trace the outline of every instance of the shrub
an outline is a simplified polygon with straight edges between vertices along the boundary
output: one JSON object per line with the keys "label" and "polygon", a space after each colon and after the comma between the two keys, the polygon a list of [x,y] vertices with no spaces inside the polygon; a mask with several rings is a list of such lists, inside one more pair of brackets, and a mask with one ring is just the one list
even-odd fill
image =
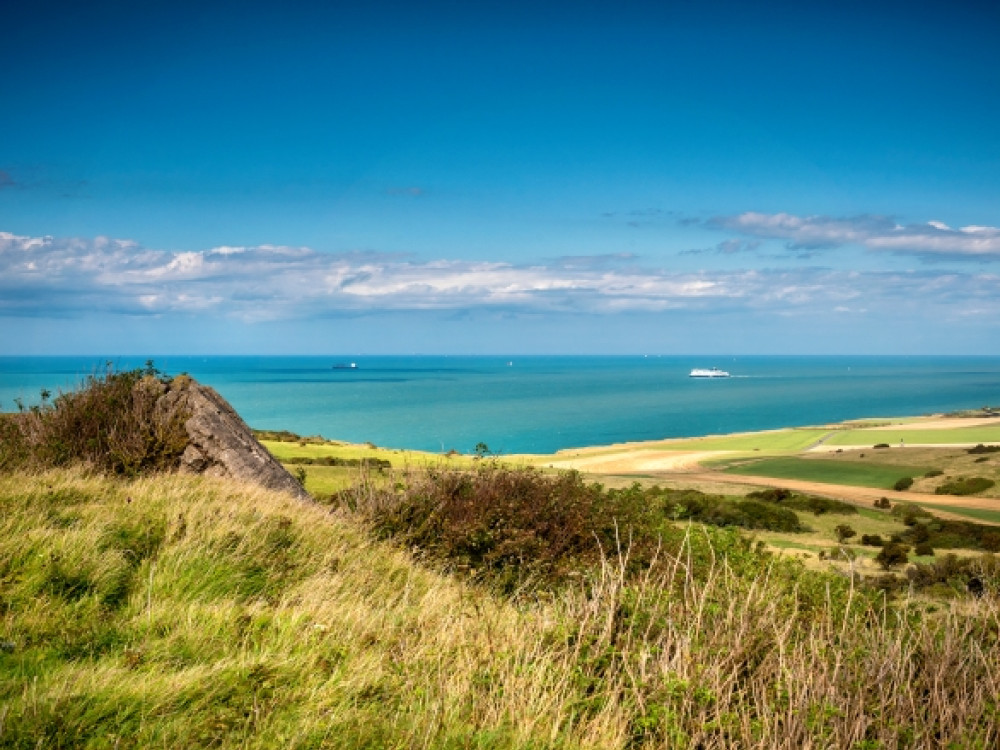
{"label": "shrub", "polygon": [[983,548],[984,549],[990,552],[1000,552],[1000,531],[987,531],[981,535],[980,542]]}
{"label": "shrub", "polygon": [[748,493],[747,497],[753,499],[760,500],[796,510],[812,512],[815,516],[827,513],[842,515],[858,514],[857,508],[851,504],[831,498],[796,493],[783,488],[770,488]]}
{"label": "shrub", "polygon": [[885,543],[881,536],[876,534],[875,535],[863,534],[861,537],[861,544],[866,546],[881,547]]}
{"label": "shrub", "polygon": [[876,555],[875,560],[883,569],[887,571],[893,568],[906,564],[908,561],[909,546],[891,542],[882,547],[881,551]]}
{"label": "shrub", "polygon": [[878,443],[873,446],[873,448],[878,449],[887,449],[891,446],[887,443]]}
{"label": "shrub", "polygon": [[44,398],[42,405],[17,414],[5,415],[0,423],[0,469],[24,468],[42,469],[81,463],[103,473],[131,476],[176,467],[188,441],[184,425],[185,415],[177,414],[171,420],[164,420],[157,412],[157,403],[171,383],[148,362],[146,368],[117,372],[109,365],[103,375],[88,377],[80,389],[59,395],[51,404]]}
{"label": "shrub", "polygon": [[897,491],[905,491],[909,489],[914,483],[914,479],[910,477],[903,477],[894,482],[893,489]]}
{"label": "shrub", "polygon": [[926,542],[918,543],[914,548],[914,553],[919,556],[933,556],[934,552],[933,548],[930,544]]}
{"label": "shrub", "polygon": [[915,522],[912,527],[908,532],[904,532],[904,537],[909,541],[916,543],[925,543],[929,541],[931,537],[931,528],[929,524]]}
{"label": "shrub", "polygon": [[739,520],[735,525],[748,529],[752,529],[791,532],[799,532],[805,530],[800,523],[798,517],[793,511],[765,503],[761,503],[750,500],[745,500],[732,503],[739,513]]}
{"label": "shrub", "polygon": [[939,584],[950,584],[957,590],[965,589],[969,579],[984,570],[984,564],[989,567],[988,555],[978,560],[974,558],[960,558],[953,554],[948,554],[937,558],[932,563],[916,563],[907,570],[907,577],[917,588],[924,588]]}
{"label": "shrub", "polygon": [[628,549],[628,572],[647,570],[663,546],[684,533],[671,522],[688,519],[712,525],[790,531],[802,530],[795,512],[771,504],[747,500],[736,501],[691,490],[644,489],[638,483],[620,490],[585,484],[575,471],[552,476],[530,468],[515,468],[484,460],[473,471],[435,470],[409,475],[406,482],[359,484],[334,496],[333,503],[360,512],[378,536],[393,540],[427,558],[443,561],[504,594],[566,584],[598,564],[603,554],[616,554],[619,549]]}
{"label": "shrub", "polygon": [[805,530],[794,511],[770,502],[761,502],[759,496],[752,492],[745,500],[731,500],[719,495],[711,495],[694,490],[654,490],[650,494],[658,497],[664,517],[676,520],[690,520],[717,526],[735,526],[747,529],[792,532],[800,532]]}
{"label": "shrub", "polygon": [[408,482],[392,486],[360,485],[337,495],[336,500],[363,513],[378,536],[392,539],[429,557],[448,562],[509,594],[530,583],[560,583],[583,568],[596,563],[602,550],[609,552],[631,541],[632,563],[640,566],[654,554],[656,543],[652,531],[659,519],[638,484],[624,490],[604,490],[598,485],[586,485],[575,471],[551,476],[534,469],[505,467],[493,462],[481,462],[475,471],[432,471],[410,476]]}
{"label": "shrub", "polygon": [[849,539],[857,535],[857,531],[847,524],[840,524],[834,528],[838,541],[843,544]]}
{"label": "shrub", "polygon": [[956,479],[941,485],[935,489],[935,494],[948,495],[972,495],[986,490],[992,488],[995,484],[994,480],[981,477],[969,477]]}
{"label": "shrub", "polygon": [[966,450],[968,454],[983,454],[1000,452],[1000,445],[989,445],[979,444],[974,447]]}
{"label": "shrub", "polygon": [[898,503],[892,507],[891,511],[892,515],[903,519],[905,524],[907,518],[915,519],[920,517],[925,518],[933,518],[932,514],[921,507],[911,503]]}
{"label": "shrub", "polygon": [[938,549],[960,548],[981,549],[989,552],[1000,551],[1000,531],[995,526],[982,524],[971,521],[942,519],[922,511],[920,515],[914,512],[914,506],[907,506],[903,520],[910,528],[893,536],[893,541],[912,544],[927,543]]}
{"label": "shrub", "polygon": [[882,497],[874,501],[874,507],[880,509],[888,510],[891,509],[892,505],[890,501],[887,497]]}
{"label": "shrub", "polygon": [[943,475],[944,471],[937,469],[932,469],[924,474],[924,478],[932,478]]}
{"label": "shrub", "polygon": [[291,465],[313,465],[347,467],[359,467],[383,471],[392,467],[391,460],[381,459],[376,457],[346,458],[330,456],[310,457],[294,456],[283,460],[283,463]]}
{"label": "shrub", "polygon": [[277,442],[289,442],[298,443],[303,441],[303,438],[297,434],[286,430],[259,430],[255,429],[251,431],[258,440],[267,440]]}

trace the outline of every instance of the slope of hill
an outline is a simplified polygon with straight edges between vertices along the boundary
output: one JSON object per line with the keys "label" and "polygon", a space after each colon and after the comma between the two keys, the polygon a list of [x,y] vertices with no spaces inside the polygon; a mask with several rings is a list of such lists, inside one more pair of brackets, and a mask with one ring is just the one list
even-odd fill
{"label": "slope of hill", "polygon": [[993,746],[999,741],[997,712],[1000,609],[992,596],[930,614],[905,606],[886,608],[845,580],[758,555],[735,534],[690,528],[683,544],[654,575],[628,580],[615,556],[579,585],[514,604],[467,582],[426,569],[386,544],[374,542],[355,519],[234,481],[167,474],[120,481],[65,471],[0,475],[0,745],[7,747],[602,747],[760,747]]}

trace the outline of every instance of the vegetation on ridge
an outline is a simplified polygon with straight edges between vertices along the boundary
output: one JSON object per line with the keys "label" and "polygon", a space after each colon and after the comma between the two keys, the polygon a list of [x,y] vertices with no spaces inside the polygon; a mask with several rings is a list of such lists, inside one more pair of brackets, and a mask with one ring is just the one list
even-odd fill
{"label": "vegetation on ridge", "polygon": [[157,419],[157,401],[173,381],[158,371],[148,362],[146,368],[117,372],[109,365],[103,374],[89,376],[79,389],[57,395],[53,400],[48,392],[43,391],[40,405],[11,414],[0,414],[0,471],[19,469],[44,469],[82,463],[95,470],[111,474],[134,476],[146,472],[175,468],[187,443],[182,414],[170,419]]}

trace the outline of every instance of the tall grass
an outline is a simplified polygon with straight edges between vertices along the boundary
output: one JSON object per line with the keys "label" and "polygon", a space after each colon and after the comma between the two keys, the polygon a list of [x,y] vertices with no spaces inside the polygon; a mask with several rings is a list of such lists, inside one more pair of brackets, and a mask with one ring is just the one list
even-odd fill
{"label": "tall grass", "polygon": [[355,513],[330,513],[251,486],[184,476],[113,480],[60,471],[0,476],[0,747],[565,748],[995,747],[999,738],[1000,612],[993,594],[929,609],[907,601],[891,607],[843,577],[812,573],[786,561],[761,556],[734,532],[685,525],[642,566],[634,566],[625,535],[594,558],[593,572],[578,582],[515,602],[413,561],[408,553],[372,539]]}

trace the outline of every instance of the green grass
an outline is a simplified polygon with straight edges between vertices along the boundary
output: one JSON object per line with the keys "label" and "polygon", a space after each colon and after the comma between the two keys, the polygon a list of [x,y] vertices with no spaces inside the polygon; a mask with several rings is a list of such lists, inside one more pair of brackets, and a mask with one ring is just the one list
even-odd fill
{"label": "green grass", "polygon": [[994,696],[1000,693],[1000,643],[985,637],[1000,616],[995,597],[944,605],[929,619],[907,602],[886,613],[882,597],[854,588],[845,576],[806,571],[800,563],[759,556],[733,532],[682,525],[683,546],[664,558],[657,574],[626,580],[624,560],[612,555],[594,575],[557,595],[509,603],[468,582],[468,574],[443,575],[416,563],[404,552],[374,540],[355,518],[244,484],[184,476],[119,480],[62,471],[41,474],[0,474],[0,742],[3,748],[354,748],[599,749],[807,746],[914,746],[995,747],[999,738]]}
{"label": "green grass", "polygon": [[857,446],[870,447],[879,443],[887,443],[893,446],[898,446],[901,440],[907,445],[959,444],[1000,443],[1000,425],[986,425],[940,429],[877,430],[851,429],[838,431],[827,440],[825,444],[833,446]]}
{"label": "green grass", "polygon": [[[773,453],[793,453],[806,449],[828,434],[828,430],[805,428],[757,432],[757,433],[652,442],[642,445],[643,449],[673,451],[733,451],[751,453],[759,451]],[[631,451],[635,448],[611,447],[601,450],[586,450],[586,456],[610,456]],[[557,454],[533,457],[533,464],[556,459],[563,459],[573,455],[575,451],[567,450]]]}
{"label": "green grass", "polygon": [[306,491],[317,498],[322,498],[345,489],[356,483],[361,475],[362,469],[355,467],[345,467],[314,465],[286,465],[287,469],[295,476],[300,469],[305,472],[306,480],[304,484]]}
{"label": "green grass", "polygon": [[899,478],[906,476],[918,476],[927,470],[916,467],[866,463],[858,461],[812,459],[794,457],[762,458],[749,463],[725,469],[725,473],[819,482],[886,489],[890,489]]}
{"label": "green grass", "polygon": [[659,444],[655,447],[668,448],[672,450],[739,451],[757,451],[794,452],[806,449],[830,432],[822,429],[786,429],[788,430],[765,431],[752,434],[710,437]]}
{"label": "green grass", "polygon": [[991,523],[1000,524],[1000,508],[996,511],[974,508],[970,508],[948,505],[943,505],[921,502],[919,505],[926,508],[948,512]]}

